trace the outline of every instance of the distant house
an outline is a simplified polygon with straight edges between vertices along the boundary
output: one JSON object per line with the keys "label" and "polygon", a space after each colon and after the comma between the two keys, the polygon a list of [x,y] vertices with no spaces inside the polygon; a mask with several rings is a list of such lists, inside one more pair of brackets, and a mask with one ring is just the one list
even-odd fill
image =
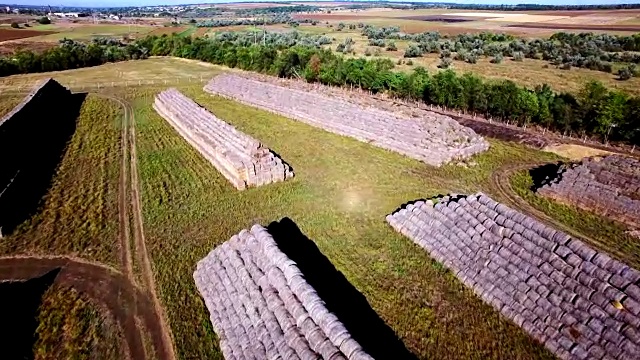
{"label": "distant house", "polygon": [[61,18],[76,18],[80,17],[80,13],[68,13],[56,12],[58,13],[53,13],[53,17],[54,16]]}

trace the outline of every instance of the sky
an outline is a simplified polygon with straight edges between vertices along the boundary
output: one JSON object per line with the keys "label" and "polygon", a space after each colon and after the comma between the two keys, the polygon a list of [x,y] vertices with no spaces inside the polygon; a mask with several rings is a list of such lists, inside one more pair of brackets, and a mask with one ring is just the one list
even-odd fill
{"label": "sky", "polygon": [[[230,0],[226,1],[206,0],[0,0],[0,3],[4,2],[21,5],[40,5],[63,6],[87,6],[91,7],[102,6],[131,6],[164,5],[170,5],[190,3],[218,3],[236,1],[241,1],[246,2],[255,0]],[[473,4],[477,3],[488,4],[514,4],[531,3],[557,5],[565,5],[563,4],[576,5],[611,4],[640,3],[640,0],[440,0],[426,1],[427,2],[453,2],[467,4]],[[402,0],[391,0],[400,2]],[[418,2],[421,0],[412,0]],[[260,1],[266,0],[256,0]]]}

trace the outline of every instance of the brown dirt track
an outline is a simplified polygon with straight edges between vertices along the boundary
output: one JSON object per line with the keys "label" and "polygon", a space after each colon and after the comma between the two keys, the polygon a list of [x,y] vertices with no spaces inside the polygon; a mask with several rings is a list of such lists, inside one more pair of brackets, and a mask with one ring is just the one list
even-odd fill
{"label": "brown dirt track", "polygon": [[20,39],[38,36],[51,34],[56,33],[53,31],[41,31],[21,29],[14,30],[4,29],[0,29],[0,42],[4,41]]}
{"label": "brown dirt track", "polygon": [[41,276],[51,271],[60,270],[55,279],[55,283],[73,288],[84,293],[99,305],[107,310],[120,325],[125,335],[125,352],[133,359],[142,359],[146,358],[141,332],[136,323],[135,319],[140,319],[146,332],[150,337],[154,348],[159,359],[169,359],[168,354],[164,351],[162,331],[152,303],[148,296],[130,283],[122,274],[114,269],[102,265],[64,257],[41,258],[35,257],[5,257],[0,259],[0,281],[24,281]]}

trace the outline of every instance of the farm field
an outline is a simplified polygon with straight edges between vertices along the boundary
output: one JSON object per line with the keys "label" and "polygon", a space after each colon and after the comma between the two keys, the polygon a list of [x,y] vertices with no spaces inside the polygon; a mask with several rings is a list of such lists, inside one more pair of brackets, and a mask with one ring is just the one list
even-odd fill
{"label": "farm field", "polygon": [[140,66],[141,61],[131,61],[116,63],[112,63],[96,67],[48,73],[40,73],[11,76],[0,78],[0,90],[8,92],[28,89],[39,80],[53,76],[64,85],[79,90],[86,88],[97,88],[98,84],[102,87],[112,87],[112,85],[136,85],[142,83],[146,85],[154,85],[174,84],[178,82],[205,82],[218,72],[218,68],[212,65],[204,66],[199,63],[184,59],[172,58],[151,58],[143,61],[144,66]]}
{"label": "farm field", "polygon": [[0,27],[0,42],[5,41],[21,39],[36,37],[44,36],[54,33],[51,31],[27,30],[28,29],[12,29]]}
{"label": "farm field", "polygon": [[592,11],[571,11],[567,12],[549,11],[508,12],[492,11],[482,11],[439,9],[419,9],[415,10],[389,9],[340,10],[324,13],[297,14],[293,17],[300,19],[311,19],[329,23],[348,22],[359,22],[368,23],[379,26],[399,26],[406,32],[440,31],[441,33],[454,34],[465,32],[498,31],[524,37],[531,36],[544,36],[561,30],[576,31],[615,32],[631,34],[640,31],[640,26],[635,23],[640,16],[640,12],[633,10],[620,10],[596,12]]}
{"label": "farm field", "polygon": [[[55,73],[11,76],[0,80],[0,89],[24,88],[49,75],[74,89],[89,88],[100,94],[87,96],[77,126],[41,212],[23,226],[18,233],[0,242],[2,255],[43,254],[50,247],[58,254],[73,255],[122,268],[118,205],[123,194],[118,180],[122,175],[123,139],[135,139],[130,149],[137,154],[128,160],[137,166],[141,221],[131,232],[141,232],[144,246],[133,249],[131,269],[121,268],[122,274],[145,290],[155,288],[167,320],[177,359],[222,359],[206,310],[191,278],[197,261],[238,231],[258,222],[263,225],[289,216],[344,276],[364,295],[371,306],[418,358],[551,359],[555,356],[484,303],[424,251],[385,224],[385,216],[410,199],[429,198],[439,194],[487,192],[497,200],[513,201],[496,183],[492,173],[510,166],[561,160],[557,155],[491,139],[491,150],[472,158],[475,165],[464,167],[453,164],[438,168],[354,140],[334,135],[298,122],[204,93],[201,81],[227,69],[178,59],[156,58]],[[172,85],[223,120],[262,142],[293,166],[296,176],[284,182],[238,192],[151,108],[155,94]],[[589,233],[595,244],[638,267],[638,247],[615,225],[594,217],[586,228],[581,214],[569,212],[556,220],[566,227]],[[86,308],[85,330],[106,339],[126,337],[127,330],[105,325],[110,320]],[[513,179],[516,193],[542,212],[552,212],[526,191],[528,180],[523,176]],[[134,123],[135,136],[123,136],[127,121]],[[149,254],[151,282],[145,269],[144,252]],[[6,92],[0,96],[8,104],[18,98]],[[64,307],[47,311],[52,314],[66,312]],[[96,83],[115,84],[95,89]],[[147,359],[154,350],[146,349]],[[89,345],[77,344],[79,350]]]}
{"label": "farm field", "polygon": [[54,24],[50,29],[56,33],[34,37],[30,40],[37,41],[44,41],[42,42],[52,41],[56,42],[62,39],[66,38],[74,40],[90,40],[97,37],[121,37],[125,35],[132,37],[137,37],[145,35],[158,28],[153,26],[134,24],[115,24],[111,25],[99,24],[75,24],[71,23],[58,26]]}

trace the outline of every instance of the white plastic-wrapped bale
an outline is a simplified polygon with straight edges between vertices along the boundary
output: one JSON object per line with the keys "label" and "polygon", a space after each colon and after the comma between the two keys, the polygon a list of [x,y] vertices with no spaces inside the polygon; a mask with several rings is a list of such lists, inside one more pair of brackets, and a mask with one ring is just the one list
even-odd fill
{"label": "white plastic-wrapped bale", "polygon": [[175,89],[169,89],[157,95],[153,107],[173,128],[203,156],[217,168],[237,189],[242,190],[246,188],[282,181],[293,176],[291,168],[272,152],[258,141],[216,117],[193,101],[186,97]]}
{"label": "white plastic-wrapped bale", "polygon": [[518,325],[562,359],[637,359],[640,352],[640,272],[593,249],[579,240],[572,238],[479,193],[474,195],[438,199],[436,204],[433,200],[415,202],[387,216],[387,221],[394,229],[408,237],[429,252],[433,258],[447,267],[480,297]]}
{"label": "white plastic-wrapped bale", "polygon": [[244,230],[213,250],[203,259],[198,262],[194,277],[197,288],[204,299],[215,331],[220,339],[220,347],[226,359],[346,359],[361,360],[372,359],[352,337],[337,317],[327,309],[315,290],[307,283],[296,263],[288,258],[279,248],[272,236],[261,226],[255,225],[249,230]]}
{"label": "white plastic-wrapped bale", "polygon": [[352,137],[358,140],[417,159],[431,165],[440,166],[456,159],[464,159],[489,148],[489,144],[472,130],[459,124],[454,119],[433,113],[433,117],[411,118],[371,107],[366,107],[324,95],[318,92],[297,90],[231,74],[215,76],[205,87],[205,91],[253,106],[259,107],[267,110],[337,134]]}
{"label": "white plastic-wrapped bale", "polygon": [[611,155],[603,158],[588,158],[579,163],[560,166],[556,174],[542,184],[537,192],[560,202],[571,204],[586,210],[600,214],[633,226],[640,226],[640,160],[634,158],[615,155]]}

